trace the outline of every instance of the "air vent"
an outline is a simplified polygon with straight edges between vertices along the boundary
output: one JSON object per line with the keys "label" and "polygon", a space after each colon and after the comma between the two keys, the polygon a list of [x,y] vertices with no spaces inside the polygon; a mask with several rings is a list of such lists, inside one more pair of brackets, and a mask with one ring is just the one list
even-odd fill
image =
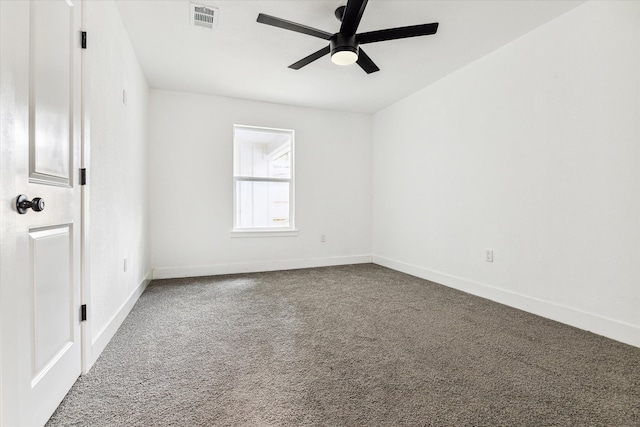
{"label": "air vent", "polygon": [[193,3],[191,3],[190,8],[191,15],[190,20],[193,25],[197,27],[206,29],[215,30],[217,26],[219,10],[217,8],[205,6]]}

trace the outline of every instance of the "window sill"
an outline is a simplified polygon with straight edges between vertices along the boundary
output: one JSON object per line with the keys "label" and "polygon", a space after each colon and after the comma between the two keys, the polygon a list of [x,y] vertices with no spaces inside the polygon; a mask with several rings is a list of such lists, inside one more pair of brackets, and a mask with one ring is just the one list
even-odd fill
{"label": "window sill", "polygon": [[261,237],[294,237],[298,236],[298,230],[233,230],[229,233],[232,238]]}

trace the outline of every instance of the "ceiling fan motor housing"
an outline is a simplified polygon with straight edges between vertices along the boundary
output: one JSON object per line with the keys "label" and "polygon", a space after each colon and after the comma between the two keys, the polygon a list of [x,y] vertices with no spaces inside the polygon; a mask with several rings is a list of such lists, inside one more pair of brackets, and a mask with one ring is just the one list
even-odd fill
{"label": "ceiling fan motor housing", "polygon": [[332,36],[330,40],[330,51],[332,56],[336,53],[344,51],[349,51],[358,54],[358,45],[355,35],[346,35],[342,33],[337,33]]}

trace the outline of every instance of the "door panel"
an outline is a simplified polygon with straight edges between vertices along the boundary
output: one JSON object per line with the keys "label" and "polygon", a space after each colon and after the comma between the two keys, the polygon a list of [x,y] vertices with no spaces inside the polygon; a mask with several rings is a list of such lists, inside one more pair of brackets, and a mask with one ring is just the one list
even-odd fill
{"label": "door panel", "polygon": [[[61,0],[8,2],[0,0],[2,41],[0,85],[2,110],[2,153],[0,166],[2,170],[2,266],[0,288],[0,360],[2,364],[0,379],[0,425],[43,426],[81,373],[80,312],[80,253],[81,205],[78,181],[80,137],[80,23],[82,2]],[[29,200],[40,196],[46,203],[41,213],[30,210],[20,215],[15,206],[17,194],[27,195]],[[5,170],[13,171],[12,176],[5,174]]]}
{"label": "door panel", "polygon": [[71,250],[72,239],[69,225],[41,230],[35,230],[29,233],[31,250],[33,302],[34,309],[31,335],[34,345],[33,350],[32,387],[40,380],[71,347],[74,339],[73,328],[72,306],[74,298],[70,273],[72,269]]}
{"label": "door panel", "polygon": [[73,14],[65,2],[59,1],[35,1],[31,7],[30,44],[31,59],[30,82],[30,180],[55,185],[70,185],[70,147],[72,143],[72,99],[71,80],[74,76],[71,69],[72,65],[73,39],[79,37],[73,33]]}

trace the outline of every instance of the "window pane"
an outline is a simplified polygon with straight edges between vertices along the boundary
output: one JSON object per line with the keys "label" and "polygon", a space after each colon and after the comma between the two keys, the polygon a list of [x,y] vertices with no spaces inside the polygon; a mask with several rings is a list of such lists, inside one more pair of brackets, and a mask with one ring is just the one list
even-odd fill
{"label": "window pane", "polygon": [[238,181],[236,184],[236,228],[252,228],[289,227],[289,183],[285,182],[262,182]]}
{"label": "window pane", "polygon": [[255,131],[241,130],[236,130],[234,157],[234,175],[238,176],[272,178],[280,178],[289,179],[291,176],[291,135],[284,133],[271,133]]}

